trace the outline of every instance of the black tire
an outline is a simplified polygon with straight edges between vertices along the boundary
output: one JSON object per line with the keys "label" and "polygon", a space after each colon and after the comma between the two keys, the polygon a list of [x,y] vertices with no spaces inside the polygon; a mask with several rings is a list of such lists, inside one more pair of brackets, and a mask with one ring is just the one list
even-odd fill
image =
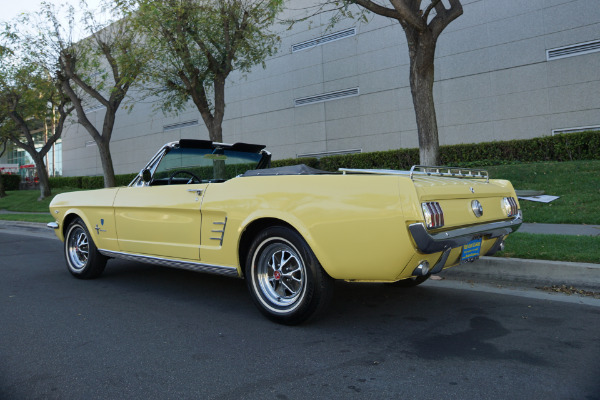
{"label": "black tire", "polygon": [[70,273],[75,277],[81,279],[91,279],[99,277],[103,273],[108,258],[100,254],[87,228],[81,219],[77,218],[71,222],[67,228],[64,243],[64,251],[67,267]]}
{"label": "black tire", "polygon": [[245,274],[246,282],[252,298],[259,310],[268,318],[278,323],[289,325],[299,324],[316,315],[326,308],[331,299],[333,291],[333,279],[326,274],[308,245],[298,233],[286,227],[274,226],[261,231],[254,240],[248,253],[245,266]]}
{"label": "black tire", "polygon": [[419,285],[424,282],[430,278],[431,274],[428,274],[423,276],[413,277],[390,283],[391,286],[400,287],[414,287]]}

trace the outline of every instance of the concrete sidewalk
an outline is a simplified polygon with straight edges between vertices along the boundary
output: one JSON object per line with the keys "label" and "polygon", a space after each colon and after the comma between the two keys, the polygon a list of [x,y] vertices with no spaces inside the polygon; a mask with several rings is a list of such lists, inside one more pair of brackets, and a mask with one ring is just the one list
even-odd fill
{"label": "concrete sidewalk", "polygon": [[534,223],[523,223],[517,232],[523,233],[542,234],[580,235],[589,236],[600,236],[600,225],[589,225],[567,224],[556,224]]}
{"label": "concrete sidewalk", "polygon": [[[439,275],[447,279],[457,280],[490,281],[518,286],[531,286],[536,287],[558,285],[565,285],[596,292],[600,292],[600,264],[508,258],[492,257],[483,257],[475,262],[460,265],[444,271]],[[596,230],[600,230],[600,226],[580,225],[523,224],[519,231],[520,232],[554,234],[569,234],[598,236]],[[58,240],[52,230],[42,223],[37,223],[0,220],[0,232],[39,237]]]}

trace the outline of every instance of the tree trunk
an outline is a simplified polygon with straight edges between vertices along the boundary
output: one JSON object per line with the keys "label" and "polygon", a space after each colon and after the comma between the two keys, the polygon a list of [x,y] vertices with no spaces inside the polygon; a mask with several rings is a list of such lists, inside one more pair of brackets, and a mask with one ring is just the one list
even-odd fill
{"label": "tree trunk", "polygon": [[226,76],[216,76],[214,82],[214,116],[213,121],[212,128],[209,133],[212,141],[223,142],[223,138],[222,125],[224,117],[225,109],[225,84]]}
{"label": "tree trunk", "polygon": [[36,153],[38,155],[33,158],[36,166],[36,170],[39,182],[40,196],[37,201],[40,201],[50,196],[51,196],[51,191],[49,183],[49,176],[45,164],[43,157]]}
{"label": "tree trunk", "polygon": [[[6,197],[4,182],[2,172],[0,169],[0,198],[2,198]],[[0,152],[0,156],[1,158],[4,154],[6,150],[7,145],[7,141],[5,139],[4,142],[2,144],[2,149]]]}
{"label": "tree trunk", "polygon": [[439,165],[439,145],[437,121],[433,94],[434,74],[434,56],[436,43],[430,31],[419,32],[410,28],[405,30],[408,41],[410,62],[410,78],[411,92],[417,121],[421,165]]}
{"label": "tree trunk", "polygon": [[104,188],[116,187],[116,182],[114,170],[110,148],[110,142],[106,142],[103,140],[96,141],[98,147],[102,166],[103,170],[104,182]]}
{"label": "tree trunk", "polygon": [[0,173],[0,198],[2,198],[6,197],[6,195],[4,183],[3,177],[1,171]]}
{"label": "tree trunk", "polygon": [[211,113],[206,96],[206,92],[202,89],[193,93],[192,99],[202,117],[209,134],[209,139],[214,142],[222,143],[223,141],[222,123],[224,118],[225,106],[225,77],[215,77],[213,88],[214,90],[214,112]]}
{"label": "tree trunk", "polygon": [[208,127],[209,131],[209,137],[211,141],[221,143],[223,142],[222,121],[222,120],[218,121],[214,117],[212,123],[210,127]]}
{"label": "tree trunk", "polygon": [[113,164],[109,146],[115,119],[115,115],[118,108],[119,101],[117,105],[113,102],[107,107],[103,127],[102,136],[98,131],[94,125],[89,120],[83,108],[81,100],[72,87],[68,78],[62,76],[61,81],[61,86],[65,93],[70,98],[77,115],[78,121],[88,132],[97,145],[99,152],[103,169],[104,187],[114,187],[116,183]]}

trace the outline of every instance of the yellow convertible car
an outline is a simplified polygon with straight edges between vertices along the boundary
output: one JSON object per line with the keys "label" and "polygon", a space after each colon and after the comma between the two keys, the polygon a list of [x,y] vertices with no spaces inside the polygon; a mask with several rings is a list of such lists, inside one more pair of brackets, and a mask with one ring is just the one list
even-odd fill
{"label": "yellow convertible car", "polygon": [[68,270],[77,278],[87,279],[99,277],[109,258],[120,258],[235,277],[245,278],[251,297],[261,312],[274,321],[287,324],[300,323],[321,310],[331,297],[334,279],[368,282],[395,282],[401,286],[414,286],[446,268],[492,254],[502,248],[505,237],[520,226],[522,217],[513,186],[506,180],[491,180],[484,170],[415,166],[409,171],[383,170],[341,170],[335,173],[316,170],[303,165],[269,169],[271,154],[262,146],[242,143],[226,144],[200,140],[182,140],[164,145],[128,187],[66,193],[56,196],[49,207],[56,222],[49,224],[63,242]]}

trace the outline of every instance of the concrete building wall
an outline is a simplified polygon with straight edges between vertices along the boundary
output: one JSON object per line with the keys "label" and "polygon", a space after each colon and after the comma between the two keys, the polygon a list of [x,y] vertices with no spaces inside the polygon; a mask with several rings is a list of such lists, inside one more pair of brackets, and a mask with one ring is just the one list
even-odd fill
{"label": "concrete building wall", "polygon": [[[374,15],[368,24],[346,19],[330,31],[325,30],[329,16],[321,15],[309,23],[297,23],[291,31],[279,26],[282,42],[278,54],[267,60],[265,70],[258,66],[246,76],[236,73],[231,74],[226,91],[226,112],[224,124],[224,141],[266,144],[276,158],[287,158],[311,153],[359,150],[364,152],[418,146],[416,124],[408,80],[409,60],[404,33],[397,22]],[[434,89],[441,144],[450,144],[525,138],[549,135],[557,129],[600,125],[600,51],[548,61],[546,50],[600,39],[600,11],[595,0],[463,0],[464,14],[448,26],[440,38],[436,53],[436,81]],[[193,105],[179,115],[165,116],[148,102],[137,103],[131,113],[119,111],[111,146],[116,173],[137,172],[163,143],[182,138],[209,138],[199,113]],[[96,147],[90,144],[91,138],[81,126],[73,124],[65,131],[63,142],[63,169],[65,175],[94,175],[103,173]],[[356,35],[293,53],[291,46],[348,28],[356,28]],[[358,88],[358,95],[341,99],[295,107],[295,99],[353,88]],[[198,124],[179,129],[169,129],[170,125],[193,121]],[[296,9],[313,4],[313,0],[293,0]],[[93,112],[97,127],[102,125],[103,109]]]}

